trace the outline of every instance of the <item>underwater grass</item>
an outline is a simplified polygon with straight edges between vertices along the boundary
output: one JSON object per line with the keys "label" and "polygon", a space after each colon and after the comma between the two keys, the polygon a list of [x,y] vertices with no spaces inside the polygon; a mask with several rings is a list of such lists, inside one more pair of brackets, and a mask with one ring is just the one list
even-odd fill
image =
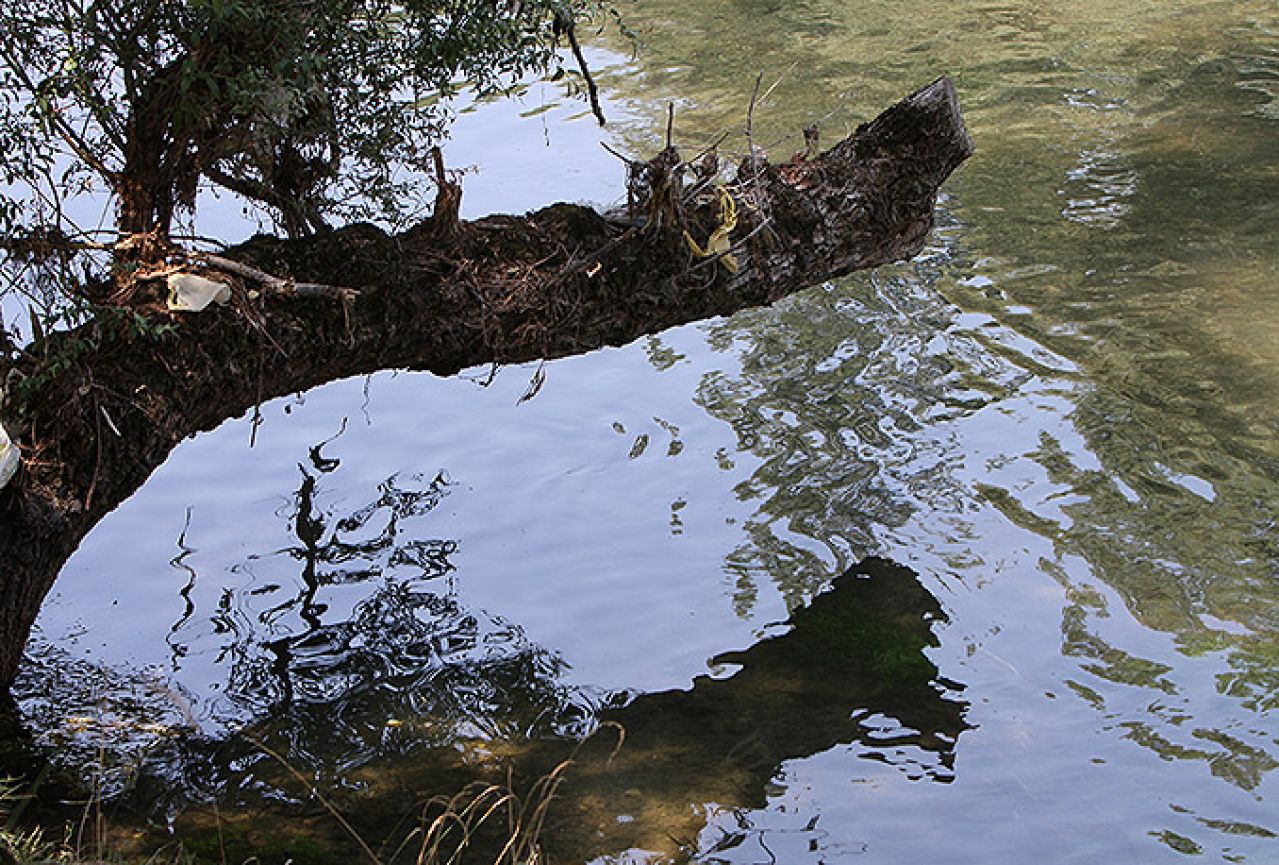
{"label": "underwater grass", "polygon": [[[546,862],[540,838],[551,806],[573,760],[570,756],[535,781],[522,795],[515,790],[514,770],[508,768],[506,783],[472,782],[455,794],[430,797],[419,809],[415,825],[388,856],[380,855],[311,780],[277,753],[258,741],[255,745],[281,765],[338,824],[370,865],[411,862],[415,865],[460,865],[485,861],[497,865],[541,865]],[[239,843],[224,844],[219,820],[217,845],[185,844],[181,841],[148,854],[132,854],[109,848],[105,823],[97,796],[87,800],[80,820],[67,822],[60,840],[50,840],[45,827],[19,828],[26,803],[32,798],[15,779],[0,779],[0,865],[101,865],[105,863],[148,865],[191,865],[206,862],[228,865],[265,861],[281,851],[254,850]],[[319,845],[311,852],[331,860],[334,856]],[[89,834],[96,840],[84,843]]]}

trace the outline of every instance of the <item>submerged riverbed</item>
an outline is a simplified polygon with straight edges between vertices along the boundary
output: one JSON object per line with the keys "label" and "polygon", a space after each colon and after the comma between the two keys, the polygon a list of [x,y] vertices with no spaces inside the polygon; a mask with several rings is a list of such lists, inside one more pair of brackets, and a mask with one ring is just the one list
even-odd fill
{"label": "submerged riverbed", "polygon": [[[521,210],[562,198],[610,204],[622,195],[622,167],[597,142],[646,155],[662,145],[668,100],[676,100],[676,141],[688,154],[726,133],[725,152],[745,152],[742,128],[757,73],[771,93],[755,110],[753,137],[777,160],[804,148],[800,128],[820,120],[826,144],[941,72],[954,78],[978,151],[946,185],[937,231],[917,260],[812,289],[767,308],[668,332],[580,358],[445,379],[391,371],[266,404],[254,447],[247,418],[185,443],[137,495],[101,524],[67,566],[42,616],[20,687],[31,730],[113,799],[154,808],[157,838],[170,826],[215,862],[213,826],[230,852],[322,862],[339,828],[266,746],[341,808],[372,843],[405,837],[423,798],[557,761],[605,718],[634,729],[610,766],[613,726],[605,726],[566,774],[544,838],[559,861],[997,863],[1275,861],[1279,845],[1279,21],[1273,2],[950,3],[716,2],[692,5],[657,0],[621,10],[642,41],[633,61],[620,41],[596,52],[614,126],[601,134],[583,106],[552,84],[462,115],[448,160],[478,168],[466,181],[465,213]],[[859,584],[834,578],[870,555],[893,561]]]}

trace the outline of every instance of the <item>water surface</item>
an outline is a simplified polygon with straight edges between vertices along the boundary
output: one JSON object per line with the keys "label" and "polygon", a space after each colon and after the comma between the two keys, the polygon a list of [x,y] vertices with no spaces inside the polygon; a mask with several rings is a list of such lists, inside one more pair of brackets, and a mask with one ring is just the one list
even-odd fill
{"label": "water surface", "polygon": [[[745,152],[743,125],[757,73],[770,96],[755,108],[753,138],[776,158],[803,148],[798,129],[819,119],[827,142],[942,71],[954,77],[979,152],[946,184],[938,231],[916,261],[813,288],[776,305],[546,365],[540,393],[520,404],[538,367],[472,371],[454,380],[388,372],[268,404],[255,448],[244,419],[184,444],[143,490],[96,529],[62,575],[31,648],[26,707],[34,728],[70,756],[113,742],[106,783],[125,797],[160,776],[172,818],[216,799],[224,810],[303,807],[307,794],[244,736],[270,744],[383,836],[410,801],[531,756],[542,744],[575,742],[607,717],[633,718],[638,734],[613,777],[589,757],[565,783],[557,859],[687,857],[712,862],[1171,862],[1198,853],[1212,861],[1269,862],[1279,857],[1279,528],[1279,11],[1265,2],[953,3],[715,2],[692,5],[657,0],[621,8],[642,42],[633,62],[620,40],[598,55],[617,125],[605,139],[638,153],[660,146],[668,100],[676,100],[676,136],[690,151],[728,131],[723,150]],[[582,107],[553,88],[464,116],[449,161],[480,163],[466,189],[469,212],[517,210],[564,197],[606,204],[621,194],[621,174]],[[850,728],[796,749],[766,748],[727,721],[748,685],[770,695],[835,662],[859,671],[869,650],[829,636],[873,632],[904,661],[840,685]],[[866,555],[885,556],[914,572],[887,608],[814,629],[800,611]],[[719,741],[729,763],[660,760],[690,743]],[[803,727],[781,702],[748,729]]]}

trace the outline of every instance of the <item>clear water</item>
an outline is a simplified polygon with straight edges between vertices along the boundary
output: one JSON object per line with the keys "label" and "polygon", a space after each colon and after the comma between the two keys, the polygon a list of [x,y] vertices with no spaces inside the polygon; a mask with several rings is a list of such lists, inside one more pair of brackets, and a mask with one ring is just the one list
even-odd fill
{"label": "clear water", "polygon": [[[1052,862],[1279,861],[1279,51],[1279,11],[1272,2],[880,3],[652,2],[621,8],[643,41],[634,61],[620,42],[598,55],[616,124],[604,140],[649,153],[664,135],[667,101],[676,101],[676,137],[689,150],[730,131],[724,149],[745,149],[741,130],[757,72],[776,86],[755,112],[755,138],[777,157],[802,148],[797,130],[820,118],[828,141],[942,71],[954,77],[978,151],[946,185],[940,227],[917,260],[808,290],[772,307],[664,333],[626,347],[548,364],[540,393],[520,404],[537,366],[473,371],[452,381],[401,372],[342,382],[266,406],[254,448],[244,419],[184,444],[141,491],[93,532],[61,576],[30,651],[26,707],[34,727],[66,754],[88,757],[109,742],[108,789],[132,790],[149,771],[170,781],[173,818],[216,797],[226,811],[306,796],[241,735],[268,742],[355,812],[400,816],[406,797],[443,791],[445,754],[478,770],[521,756],[523,743],[583,735],[604,706],[649,727],[647,707],[682,705],[672,692],[713,693],[739,669],[730,653],[786,631],[781,622],[868,553],[908,565],[941,609],[908,705],[884,687],[845,684],[852,734],[750,771],[661,756],[715,748],[716,718],[668,709],[645,744],[661,773],[583,768],[565,783],[559,858],[629,861],[664,855],[718,862]],[[464,206],[473,214],[575,198],[606,204],[620,194],[621,172],[581,105],[537,88],[514,106],[479,107],[461,122],[449,161],[477,163]],[[801,712],[751,722],[795,729],[817,723]]]}

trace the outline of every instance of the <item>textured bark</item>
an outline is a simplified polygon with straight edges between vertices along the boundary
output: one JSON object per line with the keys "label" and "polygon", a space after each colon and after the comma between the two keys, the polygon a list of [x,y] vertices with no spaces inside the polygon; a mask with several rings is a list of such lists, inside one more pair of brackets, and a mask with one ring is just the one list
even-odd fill
{"label": "textured bark", "polygon": [[[671,149],[633,169],[634,209],[624,218],[562,203],[522,217],[498,216],[457,224],[447,214],[394,237],[366,225],[295,241],[258,237],[228,256],[298,281],[344,285],[356,291],[347,299],[238,285],[232,304],[195,315],[164,313],[156,289],[135,292],[129,316],[105,316],[81,330],[48,338],[39,355],[27,354],[10,365],[4,423],[23,451],[24,469],[0,496],[0,687],[12,683],[31,624],[62,565],[91,527],[137,489],[180,441],[274,397],[304,390],[334,379],[389,368],[421,369],[445,376],[476,364],[559,357],[628,342],[664,328],[765,303],[839,275],[914,256],[932,228],[936,189],[973,150],[950,82],[941,78],[891,108],[825,153],[779,165],[747,159],[726,186],[737,206],[733,254],[740,267],[732,273],[724,260],[694,256],[684,232],[703,244],[724,222],[725,192],[694,171],[685,172]],[[175,328],[163,338],[135,333],[133,311]],[[55,376],[49,372],[54,357],[67,361]]]}

